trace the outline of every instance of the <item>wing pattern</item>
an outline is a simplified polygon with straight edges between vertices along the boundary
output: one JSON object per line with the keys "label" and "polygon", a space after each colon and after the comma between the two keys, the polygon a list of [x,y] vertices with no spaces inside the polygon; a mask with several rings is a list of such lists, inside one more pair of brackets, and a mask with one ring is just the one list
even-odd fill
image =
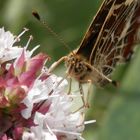
{"label": "wing pattern", "polygon": [[86,58],[88,62],[105,75],[109,76],[118,62],[119,63],[129,60],[133,52],[133,50],[134,44],[138,42],[138,38],[137,33],[140,26],[140,0],[105,0],[93,20],[93,21],[90,26],[83,39],[79,48],[76,53],[81,55]]}
{"label": "wing pattern", "polygon": [[116,1],[112,7],[106,19],[106,21],[102,27],[99,38],[96,40],[98,40],[95,45],[90,56],[90,60],[91,64],[95,66],[98,69],[105,75],[107,75],[111,73],[117,63],[125,62],[125,61],[129,60],[133,52],[133,50],[134,44],[138,42],[137,33],[138,29],[140,25],[140,4],[139,0],[132,0],[134,1],[127,0],[123,3],[119,4],[117,4],[117,0]]}
{"label": "wing pattern", "polygon": [[96,15],[93,19],[93,20],[82,41],[80,45],[79,49],[78,49],[76,54],[82,54],[85,58],[89,59],[90,57],[90,55],[89,55],[92,51],[94,45],[101,29],[103,24],[104,23],[109,11],[113,4],[113,0],[105,0],[102,4],[101,8],[99,10]]}

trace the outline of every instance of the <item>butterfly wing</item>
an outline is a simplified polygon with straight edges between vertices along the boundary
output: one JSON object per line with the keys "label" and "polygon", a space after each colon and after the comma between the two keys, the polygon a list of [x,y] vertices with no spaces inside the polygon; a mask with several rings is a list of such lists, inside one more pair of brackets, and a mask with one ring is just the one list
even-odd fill
{"label": "butterfly wing", "polygon": [[117,63],[129,59],[133,51],[133,46],[135,45],[133,44],[137,42],[136,34],[137,36],[137,31],[140,25],[140,0],[105,0],[102,5],[85,35],[78,50],[76,54],[78,54],[84,56],[89,62],[92,65],[102,73],[107,76],[112,72],[114,68]]}
{"label": "butterfly wing", "polygon": [[114,0],[105,0],[102,4],[96,15],[93,19],[93,20],[82,41],[79,48],[76,53],[77,54],[79,54],[83,56],[84,56],[88,61],[90,57],[89,53],[90,55],[92,51],[98,36],[107,16],[114,2]]}
{"label": "butterfly wing", "polygon": [[113,70],[115,66],[118,62],[123,62],[129,59],[132,54],[134,44],[138,41],[137,34],[138,29],[140,26],[140,1],[138,0],[126,0],[124,1],[116,0],[114,4],[112,6],[109,12],[101,29],[95,44],[91,53],[89,61],[93,65],[101,72],[106,76],[110,74]]}

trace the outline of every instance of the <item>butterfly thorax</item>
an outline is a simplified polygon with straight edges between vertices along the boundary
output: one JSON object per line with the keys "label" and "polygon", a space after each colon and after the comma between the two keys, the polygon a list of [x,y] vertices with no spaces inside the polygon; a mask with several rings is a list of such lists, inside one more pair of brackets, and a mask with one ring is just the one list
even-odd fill
{"label": "butterfly thorax", "polygon": [[99,80],[102,77],[95,71],[92,70],[94,69],[90,69],[92,68],[88,65],[89,63],[83,56],[72,53],[70,53],[66,58],[66,62],[65,60],[66,66],[68,69],[67,71],[70,77],[74,78],[81,83],[86,83],[91,82],[95,84],[97,84]]}

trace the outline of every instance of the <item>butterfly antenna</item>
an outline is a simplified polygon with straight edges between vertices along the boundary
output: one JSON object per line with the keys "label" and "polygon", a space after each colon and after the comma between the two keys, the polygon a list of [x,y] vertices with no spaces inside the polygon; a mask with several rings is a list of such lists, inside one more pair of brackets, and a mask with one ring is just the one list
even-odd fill
{"label": "butterfly antenna", "polygon": [[71,51],[74,55],[74,51],[73,53],[70,48],[61,37],[48,26],[47,22],[42,20],[38,12],[37,11],[33,11],[32,14],[36,19],[46,27],[48,31],[60,41],[69,51],[70,53]]}

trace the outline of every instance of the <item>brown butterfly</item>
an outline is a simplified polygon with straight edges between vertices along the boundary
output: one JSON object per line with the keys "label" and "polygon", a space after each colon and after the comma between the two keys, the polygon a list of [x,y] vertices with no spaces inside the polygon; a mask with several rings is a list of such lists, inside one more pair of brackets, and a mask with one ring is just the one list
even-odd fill
{"label": "brown butterfly", "polygon": [[67,72],[69,76],[74,78],[81,83],[86,83],[91,81],[93,84],[102,86],[109,82],[116,84],[110,79],[110,75],[114,69],[117,63],[121,63],[129,60],[133,52],[133,47],[138,41],[138,30],[140,26],[140,0],[105,0],[94,18],[81,43],[79,48],[73,51],[67,56],[63,57],[59,60],[52,66],[51,71],[57,65],[64,60],[68,69]]}
{"label": "brown butterfly", "polygon": [[[80,83],[86,83],[91,82],[96,85],[102,86],[108,84],[106,83],[111,83],[116,84],[116,82],[111,79],[111,75],[117,63],[121,63],[129,60],[133,52],[134,45],[139,41],[138,36],[138,30],[140,26],[140,0],[104,0],[99,10],[94,18],[81,43],[79,48],[73,51],[67,56],[62,57],[61,59],[54,63],[50,69],[51,72],[60,62],[65,61],[67,69],[67,74],[71,77],[76,79]],[[41,19],[37,13],[33,13],[36,18],[39,20]]]}

